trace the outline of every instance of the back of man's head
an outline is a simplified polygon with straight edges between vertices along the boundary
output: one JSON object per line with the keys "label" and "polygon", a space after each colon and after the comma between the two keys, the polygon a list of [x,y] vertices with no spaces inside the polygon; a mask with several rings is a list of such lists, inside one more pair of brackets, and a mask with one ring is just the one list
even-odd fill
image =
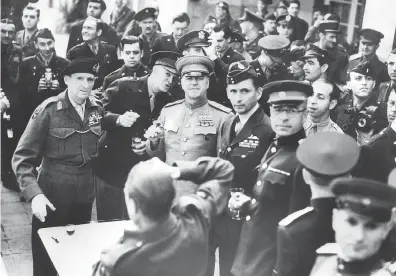
{"label": "back of man's head", "polygon": [[152,160],[141,162],[133,167],[129,174],[125,187],[125,193],[127,197],[127,201],[134,201],[136,207],[136,211],[141,213],[142,215],[155,222],[161,222],[168,218],[173,201],[175,197],[175,189],[173,185],[173,180],[169,173],[164,168],[153,166]]}

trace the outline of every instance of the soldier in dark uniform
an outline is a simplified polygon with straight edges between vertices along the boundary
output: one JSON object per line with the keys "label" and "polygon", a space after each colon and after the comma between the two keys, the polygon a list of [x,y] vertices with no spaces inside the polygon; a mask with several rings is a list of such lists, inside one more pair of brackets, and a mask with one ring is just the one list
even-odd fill
{"label": "soldier in dark uniform", "polygon": [[332,214],[333,210],[336,206],[335,198],[330,189],[330,182],[333,180],[342,176],[347,176],[358,161],[360,149],[352,138],[344,134],[326,132],[322,132],[309,137],[299,146],[296,153],[298,161],[302,164],[304,180],[310,187],[312,194],[310,206],[306,208],[293,213],[280,221],[277,233],[277,260],[273,271],[273,275],[287,276],[295,275],[300,276],[308,276],[314,264],[316,255],[316,249],[325,244],[330,243],[335,241],[334,234],[332,227]]}
{"label": "soldier in dark uniform", "polygon": [[[209,249],[208,239],[213,217],[221,213],[225,206],[228,193],[233,174],[233,167],[231,163],[219,158],[202,157],[194,161],[186,162],[181,161],[172,166],[165,164],[156,158],[136,165],[130,172],[125,188],[125,197],[127,204],[129,217],[136,223],[133,229],[126,227],[123,237],[118,243],[103,250],[100,261],[93,267],[93,275],[167,275],[171,276],[188,275],[204,275],[207,263],[207,256]],[[194,182],[197,187],[196,193],[184,196],[174,204],[175,190],[173,183],[176,180],[183,180]]]}
{"label": "soldier in dark uniform", "polygon": [[[251,195],[255,183],[257,179],[257,171],[254,170],[259,164],[269,145],[269,136],[272,130],[270,124],[270,120],[258,103],[262,93],[257,77],[257,75],[246,60],[230,64],[229,72],[227,78],[227,94],[237,115],[229,116],[223,125],[219,133],[218,153],[219,157],[230,161],[235,167],[235,173],[231,188],[243,188],[247,194]],[[218,217],[214,221],[214,240],[212,252],[213,256],[215,248],[219,246],[219,259],[220,275],[223,276],[231,275],[230,271],[235,257],[242,225],[243,221],[232,220],[230,213],[226,210]]]}
{"label": "soldier in dark uniform", "polygon": [[[21,189],[27,201],[32,201],[32,235],[33,275],[56,275],[56,271],[37,233],[40,228],[78,224],[89,222],[91,218],[92,205],[94,198],[94,178],[92,170],[92,160],[97,156],[99,140],[102,134],[101,119],[104,115],[104,109],[88,100],[99,65],[95,59],[79,59],[71,62],[62,72],[68,89],[57,96],[45,100],[34,112],[23,135],[20,140],[12,160],[12,165]],[[35,170],[40,165],[38,176],[36,179]]]}
{"label": "soldier in dark uniform", "polygon": [[296,24],[297,26],[296,18],[288,14],[283,15],[279,16],[276,19],[277,33],[281,36],[285,37],[291,41],[292,42],[296,40],[297,40],[296,31]]}
{"label": "soldier in dark uniform", "polygon": [[[344,132],[356,139],[359,144],[361,144],[372,136],[377,133],[388,125],[386,114],[383,114],[383,110],[379,106],[376,95],[374,92],[375,82],[375,72],[370,62],[367,61],[360,64],[350,71],[348,85],[353,94],[353,98],[346,103],[336,108],[335,115],[336,119],[335,120],[336,124],[342,128]],[[373,117],[370,121],[369,119],[363,121],[357,119],[361,117],[361,113],[367,113],[367,108],[371,107],[374,109],[372,114],[368,113]],[[368,123],[375,120],[374,124],[370,124]]]}
{"label": "soldier in dark uniform", "polygon": [[[229,9],[229,4],[223,1],[219,1],[216,5],[215,10],[215,14],[214,18],[216,19],[218,25],[229,25],[232,29],[234,31],[241,31],[241,29],[238,21],[233,19],[231,16]],[[211,15],[207,16],[210,17],[214,17]]]}
{"label": "soldier in dark uniform", "polygon": [[245,44],[245,50],[251,55],[252,59],[256,59],[261,53],[261,49],[258,44],[258,41],[264,36],[260,32],[263,28],[264,19],[256,15],[248,9],[245,9],[243,17],[239,18],[241,28],[241,32],[247,40]]}
{"label": "soldier in dark uniform", "polygon": [[294,21],[294,38],[297,40],[304,40],[308,30],[308,23],[304,20],[298,17],[300,11],[301,5],[300,1],[298,0],[293,0],[288,2],[288,13],[293,17]]}
{"label": "soldier in dark uniform", "polygon": [[100,64],[100,68],[99,70],[98,77],[95,81],[94,90],[102,86],[105,76],[112,72],[119,67],[119,63],[116,48],[112,45],[100,40],[100,37],[103,32],[104,28],[104,24],[100,21],[92,17],[88,17],[84,22],[82,30],[82,35],[84,42],[75,46],[67,52],[67,57],[70,61],[79,58],[94,58],[98,60]]}
{"label": "soldier in dark uniform", "polygon": [[390,80],[386,82],[381,83],[378,88],[378,103],[379,101],[382,105],[385,103],[387,103],[390,92],[396,88],[396,48],[392,50],[388,56],[387,63],[387,69],[388,75],[390,78]]}
{"label": "soldier in dark uniform", "polygon": [[216,25],[213,30],[213,32],[211,35],[211,40],[213,47],[214,47],[218,57],[220,57],[224,64],[228,65],[234,62],[236,62],[244,59],[242,55],[234,51],[232,47],[229,45],[230,41],[230,38],[232,31],[228,25]]}
{"label": "soldier in dark uniform", "polygon": [[184,12],[174,17],[172,21],[172,27],[173,31],[170,35],[166,35],[157,39],[154,43],[153,50],[153,52],[164,51],[168,51],[177,52],[179,51],[177,45],[178,40],[184,35],[187,33],[189,25],[190,25],[190,19],[187,13]]}
{"label": "soldier in dark uniform", "polygon": [[[253,68],[258,76],[261,82],[260,86],[264,86],[271,79],[273,74],[277,71],[282,72],[288,72],[288,68],[284,65],[285,59],[285,55],[287,52],[287,48],[290,44],[290,42],[287,38],[276,35],[270,35],[264,37],[260,39],[259,44],[261,51],[260,56],[253,60],[250,64]],[[269,115],[269,107],[267,103],[268,97],[267,93],[263,93],[261,100],[259,102],[265,112]]]}
{"label": "soldier in dark uniform", "polygon": [[389,96],[387,104],[387,117],[389,126],[376,135],[375,135],[368,139],[370,140],[363,142],[372,148],[374,152],[383,157],[384,164],[380,167],[388,169],[388,174],[394,168],[396,168],[396,147],[395,143],[396,139],[396,120],[395,122],[396,114],[396,94],[395,90],[392,90]]}
{"label": "soldier in dark uniform", "polygon": [[241,34],[237,32],[232,32],[230,36],[230,43],[229,43],[235,52],[239,53],[243,58],[245,60],[249,62],[253,61],[251,56],[244,48],[244,42],[247,41],[245,37]]}
{"label": "soldier in dark uniform", "polygon": [[105,139],[100,147],[99,156],[96,162],[95,170],[97,177],[97,215],[99,220],[122,219],[126,217],[124,205],[124,196],[122,191],[129,172],[134,165],[145,158],[144,154],[145,142],[141,143],[139,150],[133,149],[131,147],[133,137],[143,138],[144,131],[149,127],[165,105],[175,100],[169,93],[170,85],[177,74],[174,61],[181,56],[177,53],[166,51],[154,53],[151,59],[153,71],[148,77],[137,78],[125,76],[116,80],[106,89],[102,103],[106,111],[102,124],[115,123],[117,127],[109,130]]}
{"label": "soldier in dark uniform", "polygon": [[[75,46],[84,42],[82,35],[83,26],[85,19],[77,22],[72,25],[70,32],[69,40],[67,46],[66,53]],[[89,0],[87,8],[87,17],[93,17],[99,20],[106,9],[106,3],[102,0]],[[104,41],[117,48],[119,42],[116,31],[111,26],[106,23],[102,22],[103,26],[103,30],[99,38],[100,41]]]}
{"label": "soldier in dark uniform", "polygon": [[24,29],[17,32],[15,38],[16,43],[20,45],[22,49],[23,54],[23,58],[29,57],[35,55],[38,51],[34,44],[34,38],[38,30],[37,26],[40,16],[40,10],[36,7],[35,7],[29,5],[24,8],[22,18]]}
{"label": "soldier in dark uniform", "polygon": [[143,53],[142,62],[144,65],[148,65],[150,61],[150,57],[153,52],[154,41],[159,38],[166,35],[157,31],[154,25],[156,18],[156,14],[155,16],[156,10],[153,8],[144,8],[135,15],[134,20],[138,21],[142,32],[139,36],[143,41]]}
{"label": "soldier in dark uniform", "polygon": [[17,31],[18,31],[24,28],[23,25],[21,18],[22,20],[23,9],[30,3],[36,3],[39,1],[37,0],[21,0],[17,1],[11,0],[5,0],[1,1],[1,17],[2,19],[7,18],[14,22],[16,30]]}
{"label": "soldier in dark uniform", "polygon": [[126,0],[116,0],[115,3],[115,8],[110,15],[110,20],[109,25],[114,28],[117,34],[118,40],[120,41],[125,31],[126,27],[129,23],[134,18],[135,12],[128,7],[127,2]]}
{"label": "soldier in dark uniform", "polygon": [[328,51],[333,58],[333,62],[329,65],[328,74],[328,79],[333,82],[339,86],[341,86],[345,84],[347,80],[347,73],[349,58],[348,54],[344,48],[339,46],[338,41],[338,37],[341,32],[339,28],[340,24],[338,21],[330,20],[323,20],[319,25],[319,41],[315,45],[324,50]]}
{"label": "soldier in dark uniform", "polygon": [[376,85],[378,87],[380,83],[388,81],[389,77],[385,63],[379,60],[378,56],[375,54],[378,48],[381,40],[384,36],[382,33],[372,29],[363,29],[359,31],[360,41],[360,50],[358,54],[352,55],[349,59],[348,71],[354,68],[360,63],[364,61],[369,61],[374,68]]}
{"label": "soldier in dark uniform", "polygon": [[34,39],[35,44],[39,52],[34,56],[24,59],[19,66],[18,79],[18,84],[21,106],[21,114],[22,112],[24,117],[23,124],[23,128],[25,128],[33,112],[39,104],[48,98],[58,95],[62,91],[66,89],[66,85],[60,73],[69,63],[69,61],[56,55],[55,50],[55,40],[52,33],[49,29],[45,28],[38,31]]}
{"label": "soldier in dark uniform", "polygon": [[105,91],[111,83],[120,78],[125,77],[134,77],[136,78],[146,76],[152,71],[141,63],[141,59],[143,55],[143,41],[137,37],[133,36],[126,36],[121,39],[120,46],[121,52],[121,56],[124,61],[124,65],[122,67],[107,75],[104,79],[102,90]]}
{"label": "soldier in dark uniform", "polygon": [[275,35],[277,34],[276,27],[276,18],[275,14],[271,13],[268,13],[264,18],[263,26],[264,24],[263,34],[264,36],[269,35]]}
{"label": "soldier in dark uniform", "polygon": [[[276,261],[276,245],[277,241],[276,234],[279,221],[289,214],[292,189],[292,185],[298,165],[298,161],[296,157],[296,151],[300,140],[305,138],[304,123],[307,98],[313,94],[313,90],[311,86],[300,81],[285,80],[272,82],[263,87],[263,93],[268,93],[271,107],[271,125],[274,132],[273,139],[258,168],[258,177],[250,196],[243,194],[237,199],[231,197],[229,204],[229,209],[242,208],[248,215],[241,231],[237,252],[231,272],[235,275],[271,275]],[[300,203],[305,203],[308,207],[310,195],[306,195],[306,199],[300,199]]]}
{"label": "soldier in dark uniform", "polygon": [[3,186],[16,191],[20,191],[18,185],[11,167],[11,159],[19,138],[23,131],[23,128],[20,123],[21,119],[21,112],[19,98],[19,92],[16,83],[18,67],[22,59],[22,51],[20,47],[13,43],[16,34],[14,22],[6,18],[1,20],[1,90],[8,102],[6,110],[2,109],[1,116],[1,178]]}
{"label": "soldier in dark uniform", "polygon": [[386,276],[393,276],[396,272],[396,264],[387,263],[381,258],[380,249],[393,226],[392,217],[392,211],[396,206],[396,189],[384,183],[368,179],[358,178],[340,178],[332,181],[331,188],[336,197],[337,208],[333,212],[333,220],[332,225],[335,232],[335,237],[336,243],[331,244],[326,244],[317,250],[318,257],[311,272],[311,276],[336,275],[341,275],[350,276],[354,275],[365,276],[377,275]]}

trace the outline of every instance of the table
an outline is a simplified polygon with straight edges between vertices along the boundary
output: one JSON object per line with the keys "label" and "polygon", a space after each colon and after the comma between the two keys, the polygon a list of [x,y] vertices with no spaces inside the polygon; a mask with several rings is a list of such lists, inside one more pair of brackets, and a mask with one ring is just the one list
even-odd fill
{"label": "table", "polygon": [[[132,221],[111,221],[113,222],[92,223],[79,225],[75,225],[75,231],[73,235],[67,235],[65,226],[45,228],[40,229],[38,233],[57,271],[59,276],[66,275],[72,276],[79,275],[90,276],[92,273],[92,265],[99,260],[100,254],[105,247],[116,243],[123,234],[125,228],[133,229],[135,225]],[[54,238],[58,241],[57,243]]]}

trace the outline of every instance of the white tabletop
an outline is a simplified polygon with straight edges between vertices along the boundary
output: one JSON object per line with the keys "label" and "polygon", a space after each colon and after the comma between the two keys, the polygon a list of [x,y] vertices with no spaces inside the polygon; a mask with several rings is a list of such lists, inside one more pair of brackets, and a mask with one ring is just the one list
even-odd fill
{"label": "white tabletop", "polygon": [[[105,247],[116,243],[123,234],[125,227],[134,225],[133,221],[112,221],[114,222],[93,223],[78,225],[75,226],[75,231],[73,235],[67,235],[65,226],[59,227],[44,228],[39,230],[38,233],[57,271],[59,276],[66,275],[82,275],[86,276],[92,274],[92,265],[99,260],[100,254]],[[58,243],[53,239],[57,239]]]}

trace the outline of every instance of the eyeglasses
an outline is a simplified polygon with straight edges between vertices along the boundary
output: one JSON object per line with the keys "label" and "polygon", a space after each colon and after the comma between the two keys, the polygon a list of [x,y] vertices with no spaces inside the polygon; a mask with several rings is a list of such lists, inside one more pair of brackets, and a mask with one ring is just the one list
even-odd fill
{"label": "eyeglasses", "polygon": [[295,115],[302,112],[306,111],[306,109],[302,109],[300,110],[296,107],[288,106],[284,106],[279,105],[275,106],[271,106],[271,112],[275,114],[280,114],[285,111],[288,115]]}

